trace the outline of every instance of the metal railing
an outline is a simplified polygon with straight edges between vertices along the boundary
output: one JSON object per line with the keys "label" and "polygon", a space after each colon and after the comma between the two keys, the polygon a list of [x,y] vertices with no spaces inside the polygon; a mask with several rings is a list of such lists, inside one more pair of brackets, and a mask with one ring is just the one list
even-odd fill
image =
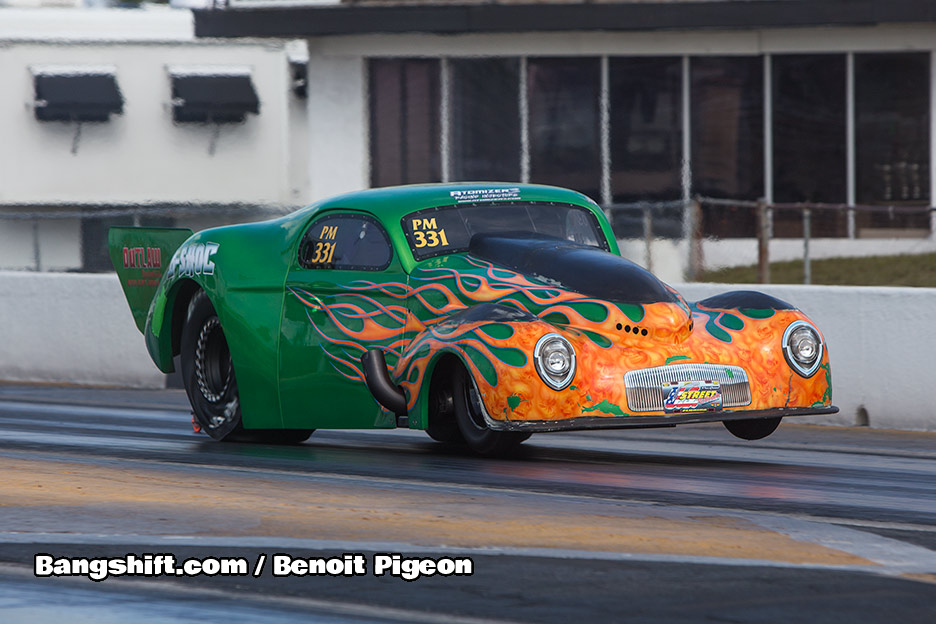
{"label": "metal railing", "polygon": [[[652,272],[653,262],[652,246],[655,239],[666,238],[687,240],[686,280],[694,281],[700,278],[703,268],[702,240],[724,238],[752,238],[757,240],[757,280],[761,283],[770,283],[770,241],[780,238],[801,238],[803,246],[804,284],[812,283],[812,262],[811,243],[815,237],[814,227],[817,216],[825,213],[837,216],[844,226],[826,238],[856,239],[860,233],[857,225],[860,215],[865,214],[887,217],[881,227],[865,229],[881,239],[912,231],[919,237],[933,239],[936,235],[936,207],[916,205],[854,205],[806,202],[768,204],[764,201],[697,196],[688,201],[646,201],[616,204],[605,208],[619,238],[643,238],[645,253],[644,265]],[[706,220],[715,208],[726,208],[750,212],[750,227],[736,226],[734,231],[720,231]],[[797,212],[802,234],[796,236],[777,236],[774,228],[777,214]],[[673,209],[681,211],[678,232],[666,232],[674,229]],[[639,228],[634,227],[635,215],[639,215]],[[908,221],[915,222],[916,227],[907,228]],[[658,224],[661,217],[665,225],[661,228]],[[627,222],[620,215],[626,215],[632,223]],[[638,228],[641,236],[633,236]]]}

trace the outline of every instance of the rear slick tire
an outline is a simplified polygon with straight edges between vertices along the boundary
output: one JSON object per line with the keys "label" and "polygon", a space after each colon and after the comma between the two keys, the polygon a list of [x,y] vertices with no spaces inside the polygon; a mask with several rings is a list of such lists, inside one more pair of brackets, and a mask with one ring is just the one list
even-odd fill
{"label": "rear slick tire", "polygon": [[182,333],[180,354],[183,383],[192,407],[194,416],[203,431],[216,440],[233,440],[243,433],[238,392],[231,355],[217,314],[205,291],[198,291],[190,301]]}
{"label": "rear slick tire", "polygon": [[463,438],[469,449],[480,455],[491,456],[502,456],[511,454],[524,441],[530,437],[531,433],[495,431],[488,428],[484,418],[480,395],[473,379],[464,367],[459,366],[455,369],[452,385],[456,422]]}
{"label": "rear slick tire", "polygon": [[778,427],[783,417],[774,417],[772,418],[767,418],[736,420],[723,421],[724,426],[736,437],[750,441],[762,439],[773,433]]}

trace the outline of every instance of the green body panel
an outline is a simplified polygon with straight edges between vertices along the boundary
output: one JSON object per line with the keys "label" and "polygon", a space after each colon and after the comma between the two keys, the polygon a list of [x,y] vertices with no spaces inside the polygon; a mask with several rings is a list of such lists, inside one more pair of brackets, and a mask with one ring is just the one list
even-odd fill
{"label": "green body panel", "polygon": [[114,267],[138,329],[143,332],[145,328],[147,315],[161,279],[172,255],[192,234],[192,230],[179,228],[124,228],[116,227],[109,230],[108,243],[111,260]]}
{"label": "green body panel", "polygon": [[[395,416],[382,408],[366,389],[360,362],[364,349],[359,345],[358,334],[370,328],[379,332],[379,339],[367,341],[367,346],[382,348],[389,367],[396,364],[404,332],[405,310],[392,295],[379,291],[370,291],[365,299],[349,291],[348,286],[401,280],[403,272],[398,253],[394,252],[392,260],[386,269],[378,271],[304,268],[298,262],[298,253],[293,255],[287,280],[281,329],[280,362],[280,384],[282,412],[286,428],[392,428],[396,426]],[[316,213],[316,218],[330,213]],[[316,219],[312,219],[310,227],[314,228]]]}
{"label": "green body panel", "polygon": [[[431,323],[470,304],[465,297],[445,312],[433,312],[407,294],[411,274],[425,277],[425,271],[463,262],[463,253],[416,262],[411,252],[400,220],[415,210],[455,204],[485,192],[500,189],[510,191],[516,201],[567,203],[585,207],[595,214],[612,253],[620,252],[605,214],[593,201],[575,191],[545,186],[495,183],[466,184],[426,185],[368,190],[332,198],[275,220],[209,229],[193,235],[176,250],[163,275],[148,311],[144,333],[149,353],[160,370],[171,373],[178,348],[178,331],[194,286],[204,290],[217,310],[232,356],[239,391],[243,421],[245,428],[317,428],[394,427],[395,418],[375,402],[363,381],[355,378],[361,348],[347,345],[348,320],[340,328],[306,292],[340,305],[349,285],[369,284],[369,316],[391,333],[378,332],[380,338],[362,343],[383,348],[391,370],[410,342]],[[394,251],[392,264],[384,271],[303,270],[297,263],[299,241],[307,226],[319,215],[333,210],[358,211],[373,215],[385,228]],[[410,427],[425,429],[427,383],[424,383],[411,413]],[[120,234],[112,234],[111,254],[113,259]],[[142,305],[130,300],[132,310]]]}
{"label": "green body panel", "polygon": [[[279,326],[282,313],[283,291],[288,262],[300,223],[289,216],[277,220],[211,229],[196,233],[177,251],[153,302],[147,322],[147,346],[154,360],[163,370],[172,371],[173,341],[173,314],[184,314],[186,310],[175,307],[175,299],[181,291],[181,282],[193,281],[207,293],[217,312],[230,349],[239,390],[244,426],[250,428],[275,428],[283,426],[279,407],[278,374]],[[210,245],[218,246],[210,257],[213,267],[211,273],[205,272],[204,251]]]}

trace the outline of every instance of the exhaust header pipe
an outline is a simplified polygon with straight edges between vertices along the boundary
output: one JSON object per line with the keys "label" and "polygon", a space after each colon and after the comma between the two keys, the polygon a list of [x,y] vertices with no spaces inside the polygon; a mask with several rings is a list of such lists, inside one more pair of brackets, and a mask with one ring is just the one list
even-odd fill
{"label": "exhaust header pipe", "polygon": [[361,357],[366,385],[378,403],[398,416],[407,416],[405,395],[400,387],[394,385],[388,373],[384,354],[380,349],[370,348]]}

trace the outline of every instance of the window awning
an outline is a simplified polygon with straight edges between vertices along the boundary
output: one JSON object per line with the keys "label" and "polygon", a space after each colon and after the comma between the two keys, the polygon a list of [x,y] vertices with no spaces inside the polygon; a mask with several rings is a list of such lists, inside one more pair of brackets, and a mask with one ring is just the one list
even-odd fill
{"label": "window awning", "polygon": [[123,110],[123,99],[117,83],[114,69],[83,67],[56,67],[34,68],[33,72],[35,92],[35,117],[42,121],[108,121],[110,114],[121,114]]}
{"label": "window awning", "polygon": [[224,68],[170,68],[172,88],[173,120],[177,122],[243,122],[247,113],[258,114],[260,102],[252,81],[249,68],[240,69]]}

